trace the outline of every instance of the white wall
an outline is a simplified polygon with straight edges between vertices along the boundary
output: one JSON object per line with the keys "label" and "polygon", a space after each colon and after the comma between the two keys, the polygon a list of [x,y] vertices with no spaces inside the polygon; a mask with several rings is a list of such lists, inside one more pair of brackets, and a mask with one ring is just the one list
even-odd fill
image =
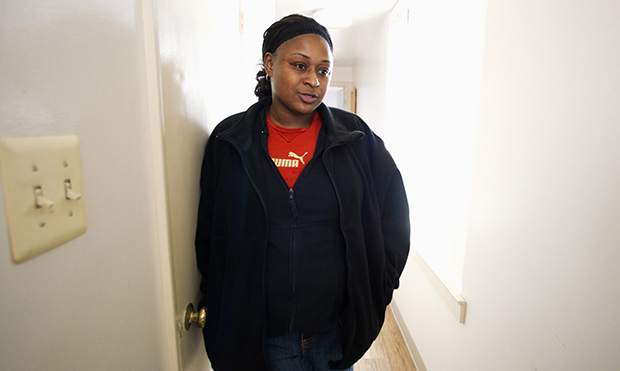
{"label": "white wall", "polygon": [[353,68],[351,67],[339,67],[337,62],[335,62],[335,66],[332,71],[332,82],[341,82],[346,83],[353,82]]}
{"label": "white wall", "polygon": [[256,86],[256,75],[260,68],[262,61],[262,53],[263,33],[270,25],[276,21],[276,0],[240,0],[240,7],[243,14],[244,23],[241,38],[241,54],[242,52],[240,83],[236,88],[238,91],[237,95],[240,99],[240,103],[245,109],[251,104],[257,102],[257,98],[253,91]]}
{"label": "white wall", "polygon": [[388,12],[369,20],[365,23],[353,27],[376,29],[369,41],[368,39],[365,49],[361,51],[359,59],[355,61],[353,68],[353,78],[354,86],[357,87],[357,112],[372,129],[380,135],[382,134],[385,118],[387,70],[387,61],[389,26],[389,13]]}
{"label": "white wall", "polygon": [[144,42],[140,1],[108,0],[104,1],[62,0],[44,2],[31,0],[2,1],[0,20],[0,137],[77,135],[80,141],[88,222],[88,232],[76,239],[21,264],[16,264],[11,261],[3,195],[0,199],[0,360],[2,370],[163,370],[176,363],[165,350],[161,328],[163,295],[158,252],[154,239],[153,178],[146,89]]}
{"label": "white wall", "polygon": [[617,286],[619,281],[620,239],[620,111],[620,3],[615,0],[574,1],[544,0],[488,0],[480,118],[462,290],[468,305],[466,324],[460,326],[416,266],[409,263],[394,299],[429,371],[540,370],[615,370],[620,362],[620,296]]}

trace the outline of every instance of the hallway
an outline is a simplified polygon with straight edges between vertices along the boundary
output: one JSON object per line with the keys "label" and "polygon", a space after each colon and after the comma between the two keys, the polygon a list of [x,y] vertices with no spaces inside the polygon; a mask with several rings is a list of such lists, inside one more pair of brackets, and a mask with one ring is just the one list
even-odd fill
{"label": "hallway", "polygon": [[391,308],[388,307],[384,326],[379,336],[372,346],[362,359],[355,364],[354,371],[416,371],[415,367],[402,335],[393,315]]}

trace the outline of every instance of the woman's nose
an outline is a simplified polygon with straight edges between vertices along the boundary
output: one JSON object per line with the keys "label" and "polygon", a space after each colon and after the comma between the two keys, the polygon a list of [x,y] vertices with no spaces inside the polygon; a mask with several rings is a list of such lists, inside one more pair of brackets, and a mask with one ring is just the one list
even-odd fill
{"label": "woman's nose", "polygon": [[304,82],[314,88],[318,88],[320,86],[320,82],[319,78],[317,74],[313,72],[309,72],[306,77]]}

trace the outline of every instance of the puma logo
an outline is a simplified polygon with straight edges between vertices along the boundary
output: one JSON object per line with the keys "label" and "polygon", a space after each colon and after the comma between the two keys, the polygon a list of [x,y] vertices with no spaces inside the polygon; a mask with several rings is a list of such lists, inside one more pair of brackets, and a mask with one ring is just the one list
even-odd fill
{"label": "puma logo", "polygon": [[303,159],[308,153],[309,152],[304,153],[304,155],[303,156],[299,156],[293,152],[289,152],[288,157],[298,158],[297,159],[299,160],[305,165],[304,159]]}
{"label": "puma logo", "polygon": [[278,168],[295,168],[299,167],[299,162],[301,161],[303,165],[305,165],[304,158],[308,153],[307,151],[303,156],[299,156],[293,152],[289,152],[288,157],[292,157],[296,159],[288,159],[272,158],[273,161]]}

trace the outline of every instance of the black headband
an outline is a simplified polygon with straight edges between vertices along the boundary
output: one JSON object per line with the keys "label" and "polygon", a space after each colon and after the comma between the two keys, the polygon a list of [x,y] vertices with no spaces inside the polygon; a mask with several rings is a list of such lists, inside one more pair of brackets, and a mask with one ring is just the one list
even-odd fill
{"label": "black headband", "polygon": [[297,22],[289,27],[282,29],[276,37],[274,42],[269,50],[265,51],[273,54],[281,44],[297,36],[305,34],[317,34],[326,40],[329,45],[331,50],[333,51],[333,45],[329,33],[325,27],[315,22],[309,21],[304,21],[300,22]]}

